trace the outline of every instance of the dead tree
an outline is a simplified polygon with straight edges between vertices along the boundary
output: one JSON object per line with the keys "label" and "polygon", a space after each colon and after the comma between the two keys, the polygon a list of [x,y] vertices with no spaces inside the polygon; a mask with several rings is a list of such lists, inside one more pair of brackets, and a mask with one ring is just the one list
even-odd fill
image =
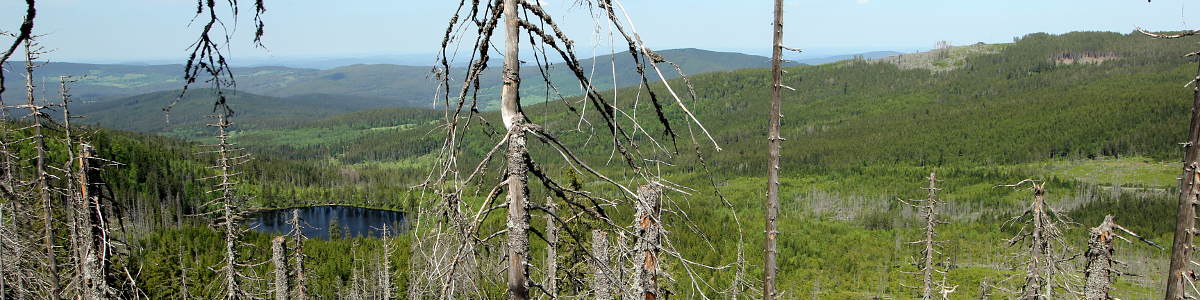
{"label": "dead tree", "polygon": [[1113,240],[1118,239],[1129,241],[1119,234],[1123,233],[1128,235],[1157,248],[1162,249],[1159,245],[1115,223],[1112,215],[1106,215],[1103,222],[1098,226],[1090,229],[1088,249],[1084,254],[1086,261],[1084,272],[1085,279],[1084,300],[1107,300],[1111,299],[1108,294],[1111,289],[1111,285],[1115,282],[1115,278],[1123,273],[1116,268],[1121,263],[1113,258],[1114,254]]}
{"label": "dead tree", "polygon": [[288,276],[288,269],[285,252],[286,244],[286,239],[282,236],[276,236],[271,243],[272,263],[274,270],[274,289],[275,299],[280,300],[287,300],[289,295]]}
{"label": "dead tree", "polygon": [[308,239],[303,233],[302,229],[304,226],[300,217],[299,209],[293,209],[291,217],[287,223],[292,227],[288,235],[292,240],[293,247],[290,251],[292,252],[292,274],[294,277],[294,287],[292,297],[296,300],[308,300],[307,289],[307,279],[304,261],[307,256],[304,253],[304,241]]}
{"label": "dead tree", "polygon": [[[1199,277],[1191,265],[1196,263],[1192,258],[1194,251],[1194,237],[1199,231],[1196,226],[1196,207],[1200,202],[1200,155],[1200,68],[1197,74],[1188,84],[1192,86],[1193,98],[1193,105],[1191,110],[1187,142],[1183,143],[1184,151],[1183,169],[1180,179],[1178,209],[1170,262],[1167,278],[1167,288],[1164,299],[1171,300],[1178,300],[1189,298],[1200,297],[1200,291],[1196,287],[1195,280]],[[1200,30],[1192,30],[1177,34],[1163,34],[1151,33],[1138,28],[1141,33],[1157,39],[1176,39],[1200,34]],[[1185,54],[1186,57],[1195,57],[1199,52]]]}
{"label": "dead tree", "polygon": [[780,125],[782,116],[781,107],[781,91],[784,86],[782,82],[783,38],[783,0],[774,0],[774,15],[772,57],[772,88],[768,135],[768,175],[767,196],[764,216],[765,222],[763,300],[773,300],[777,296],[775,283],[778,267],[776,260],[777,254],[777,242],[778,228],[776,224],[778,216],[779,204],[779,188],[780,154],[782,141]]}
{"label": "dead tree", "polygon": [[599,300],[605,300],[614,299],[611,290],[613,280],[610,275],[606,270],[611,265],[610,261],[608,237],[607,232],[600,230],[592,230],[592,253],[595,258],[593,264],[592,290],[594,294],[594,299]]}
{"label": "dead tree", "polygon": [[101,214],[93,214],[91,203],[99,203],[92,189],[97,181],[88,174],[91,168],[92,150],[86,143],[79,142],[80,150],[77,158],[75,152],[76,141],[71,128],[71,119],[75,118],[70,111],[70,93],[67,84],[68,76],[59,76],[61,100],[63,141],[68,156],[62,169],[68,179],[64,181],[67,186],[64,190],[70,205],[70,233],[72,256],[72,264],[75,268],[74,285],[76,294],[88,299],[97,299],[108,298],[111,290],[106,281],[106,264],[108,260],[106,248],[104,230],[96,225]]}
{"label": "dead tree", "polygon": [[378,288],[380,289],[381,299],[385,300],[389,300],[393,298],[393,292],[391,262],[391,257],[394,253],[393,242],[390,229],[385,223],[382,227],[381,242],[381,259],[379,260],[378,277]]}
{"label": "dead tree", "polygon": [[[227,4],[233,18],[237,19],[241,5],[238,0],[220,1],[196,0],[195,18],[202,25],[196,41],[188,48],[190,52],[184,66],[184,85],[175,100],[163,108],[169,122],[170,109],[181,100],[191,85],[202,79],[211,85],[216,94],[213,109],[216,122],[208,125],[217,129],[217,144],[208,146],[215,148],[211,153],[217,156],[213,169],[218,170],[217,175],[207,178],[215,180],[214,189],[208,192],[216,195],[214,199],[202,205],[210,210],[204,215],[215,215],[214,224],[224,237],[224,256],[218,270],[223,295],[227,299],[246,299],[254,297],[244,282],[255,278],[242,273],[241,269],[248,266],[239,261],[239,248],[244,246],[241,237],[245,229],[238,225],[242,217],[240,207],[242,199],[236,189],[238,173],[235,168],[249,160],[249,154],[241,154],[242,149],[230,142],[227,131],[233,124],[231,119],[235,113],[228,104],[224,89],[234,86],[234,75],[222,50],[221,38],[217,30],[225,30],[218,7],[221,2]],[[266,11],[263,0],[257,0],[253,2],[255,27],[254,44],[258,47],[263,47],[261,41],[264,31],[264,23],[261,18]],[[228,44],[230,33],[226,31],[224,41]]]}
{"label": "dead tree", "polygon": [[985,280],[980,280],[980,286],[979,290],[980,290],[978,299],[981,300],[987,300],[991,298],[992,294],[991,285],[989,285],[985,278]]}
{"label": "dead tree", "polygon": [[217,174],[209,178],[215,181],[213,190],[208,192],[217,196],[203,206],[212,208],[208,213],[217,215],[215,224],[224,237],[223,259],[220,266],[216,268],[218,272],[225,299],[253,299],[253,294],[247,290],[248,286],[244,282],[253,278],[242,273],[242,269],[247,266],[239,258],[239,250],[243,245],[241,238],[245,230],[240,224],[242,218],[240,206],[241,198],[236,187],[239,183],[236,177],[240,174],[235,168],[249,160],[249,155],[241,153],[242,149],[229,141],[228,128],[233,125],[230,119],[232,112],[220,99],[215,123],[208,125],[217,128],[217,143],[209,146],[216,149],[211,152],[217,156],[213,168],[217,170]]}
{"label": "dead tree", "polygon": [[[438,281],[436,287],[414,287],[440,298],[451,298],[465,282],[486,282],[491,279],[475,269],[472,273],[460,272],[464,268],[478,268],[488,259],[480,257],[489,240],[503,236],[505,286],[509,299],[528,299],[533,292],[547,293],[548,283],[535,282],[530,276],[530,238],[548,238],[530,224],[531,214],[544,214],[555,222],[557,240],[584,241],[588,229],[598,229],[618,235],[634,235],[631,229],[617,224],[608,213],[613,206],[637,206],[639,195],[622,180],[609,177],[591,166],[553,132],[526,117],[521,101],[520,54],[522,35],[527,36],[536,66],[550,90],[557,90],[546,75],[549,53],[562,60],[583,90],[581,106],[594,108],[596,113],[590,117],[572,106],[581,124],[597,118],[612,145],[614,156],[623,161],[633,179],[640,183],[659,182],[666,186],[652,164],[678,155],[659,142],[659,136],[648,133],[633,116],[598,92],[575,54],[574,44],[559,27],[552,16],[537,2],[522,0],[462,2],[446,29],[436,75],[441,80],[439,97],[444,101],[446,138],[437,154],[439,163],[422,186],[434,188],[435,202],[424,215],[438,216],[429,229],[416,231],[431,234],[430,238],[417,239],[427,253],[413,254],[426,260],[419,265],[435,269],[427,278],[469,277]],[[716,146],[716,142],[686,106],[670,82],[652,89],[645,75],[651,71],[661,79],[666,79],[658,64],[669,63],[659,54],[645,47],[620,3],[612,0],[579,3],[600,16],[606,16],[611,28],[625,38],[645,90],[664,131],[661,135],[674,146],[677,137],[658,97],[661,89],[669,93],[688,123],[689,133],[694,128]],[[480,114],[476,95],[482,73],[488,66],[494,34],[502,25],[504,29],[504,59],[500,105],[501,132]],[[545,162],[531,155],[536,146],[557,155],[562,166],[603,182],[616,191],[615,196],[574,189],[563,185],[544,169]],[[474,31],[469,63],[457,94],[452,101],[450,82],[450,52],[466,31]],[[463,140],[470,134],[483,134],[496,144],[470,169],[460,170]],[[567,204],[552,211],[530,200],[530,180],[536,180],[546,193]],[[506,210],[505,229],[492,233],[480,233],[481,226],[495,210]],[[683,259],[677,251],[661,251],[678,259],[693,281],[698,276],[692,268],[724,269]],[[584,244],[557,243],[558,247],[583,250],[589,261],[596,262],[601,258]],[[467,207],[463,197],[479,192],[484,199],[478,207]],[[483,182],[489,167],[503,167],[495,182]],[[614,278],[619,268],[599,266],[603,278]],[[636,144],[642,140],[655,144],[645,151]],[[695,93],[685,76],[688,95],[695,99]],[[493,157],[504,156],[504,164],[494,163]],[[632,247],[609,247],[632,253]],[[669,240],[662,236],[662,247],[669,247]],[[696,291],[712,286],[695,284]],[[470,292],[482,293],[476,283]],[[428,284],[433,280],[421,279],[416,284]],[[692,135],[699,156],[700,144]],[[438,251],[450,252],[442,255],[431,255]],[[630,253],[618,253],[613,257],[623,257]]]}
{"label": "dead tree", "polygon": [[26,104],[20,107],[29,110],[27,117],[31,122],[30,128],[33,134],[30,138],[32,146],[35,150],[34,167],[34,189],[42,208],[42,222],[43,228],[42,237],[47,270],[45,275],[49,284],[47,295],[53,298],[62,297],[62,292],[54,236],[54,205],[52,197],[53,189],[50,183],[52,176],[49,172],[49,157],[45,133],[47,123],[51,122],[44,111],[48,106],[37,103],[35,98],[34,69],[34,62],[42,52],[41,47],[34,44],[33,37],[24,39],[26,88]]}
{"label": "dead tree", "polygon": [[[3,68],[8,60],[17,50],[22,45],[29,39],[33,37],[33,31],[35,18],[37,13],[35,0],[25,0],[26,6],[25,14],[21,24],[17,32],[10,35],[14,37],[13,40],[3,52],[0,52],[0,68]],[[4,72],[0,72],[0,96],[6,89]]]}
{"label": "dead tree", "polygon": [[557,249],[559,241],[557,225],[553,217],[557,210],[557,206],[553,197],[547,197],[545,208],[548,214],[545,219],[547,219],[545,232],[547,244],[546,253],[546,269],[545,288],[549,298],[554,299],[558,299],[558,288],[557,284],[558,278],[558,254]]}
{"label": "dead tree", "polygon": [[1025,269],[1025,279],[1020,290],[1019,299],[1026,300],[1052,299],[1055,288],[1061,289],[1070,294],[1076,294],[1074,272],[1070,270],[1066,254],[1071,252],[1069,245],[1062,238],[1063,234],[1060,228],[1069,225],[1069,220],[1046,204],[1044,183],[1031,180],[1024,180],[1016,184],[1002,186],[1009,187],[1017,187],[1029,182],[1034,196],[1028,208],[1019,216],[1012,219],[1009,223],[1021,222],[1023,224],[1017,235],[1007,241],[1010,247],[1022,242],[1023,254],[1017,254],[1024,259],[1020,263]]}
{"label": "dead tree", "polygon": [[927,187],[928,197],[923,200],[905,203],[919,210],[924,227],[922,239],[911,243],[921,246],[921,259],[917,262],[918,268],[918,274],[923,284],[919,287],[913,287],[919,290],[919,297],[924,300],[932,300],[935,294],[948,294],[947,290],[952,292],[957,286],[951,287],[945,286],[945,279],[940,283],[935,281],[934,277],[935,273],[945,276],[947,272],[943,270],[939,270],[936,265],[937,257],[940,253],[941,241],[936,240],[936,226],[947,223],[938,219],[938,208],[941,202],[937,197],[937,191],[942,190],[937,185],[937,179],[936,174],[931,172],[928,178],[929,182]]}
{"label": "dead tree", "polygon": [[638,231],[638,250],[642,255],[641,268],[638,278],[641,298],[648,300],[657,299],[661,293],[658,284],[657,276],[659,272],[659,253],[661,246],[660,236],[663,232],[661,222],[661,204],[660,200],[661,186],[656,183],[652,183],[638,187],[639,203],[637,207]]}

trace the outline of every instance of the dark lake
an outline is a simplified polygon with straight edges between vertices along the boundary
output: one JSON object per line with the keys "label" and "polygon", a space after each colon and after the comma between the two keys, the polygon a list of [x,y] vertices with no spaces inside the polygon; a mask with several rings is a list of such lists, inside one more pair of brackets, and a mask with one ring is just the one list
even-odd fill
{"label": "dark lake", "polygon": [[309,238],[329,239],[331,223],[338,227],[342,238],[355,237],[377,237],[382,235],[382,227],[386,224],[390,232],[394,235],[401,233],[406,228],[405,224],[406,220],[404,212],[363,208],[348,206],[315,206],[307,207],[258,211],[248,217],[251,226],[255,231],[281,235],[285,234],[291,230],[291,226],[288,222],[294,209],[299,210],[301,220],[306,226],[301,230]]}

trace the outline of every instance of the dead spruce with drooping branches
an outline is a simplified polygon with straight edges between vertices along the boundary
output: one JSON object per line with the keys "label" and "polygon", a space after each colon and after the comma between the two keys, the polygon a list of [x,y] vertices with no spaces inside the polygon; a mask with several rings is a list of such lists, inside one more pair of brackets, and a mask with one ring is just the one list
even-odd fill
{"label": "dead spruce with drooping branches", "polygon": [[[936,227],[947,223],[939,218],[938,211],[941,202],[937,196],[937,191],[942,190],[937,185],[936,173],[930,173],[928,186],[924,188],[928,193],[928,197],[922,200],[900,201],[919,210],[923,227],[922,239],[909,243],[921,246],[921,258],[915,261],[918,269],[916,273],[921,280],[921,286],[910,287],[919,290],[918,296],[924,300],[931,300],[937,294],[941,294],[943,298],[955,290],[958,286],[947,286],[944,279],[947,271],[937,268],[937,257],[940,253],[942,241],[937,240]],[[935,281],[934,275],[940,274],[944,277],[941,282]]]}
{"label": "dead spruce with drooping branches", "polygon": [[[0,298],[30,298],[139,299],[144,297],[129,269],[128,249],[124,242],[129,236],[117,236],[125,231],[122,223],[109,221],[121,219],[114,199],[102,179],[101,170],[116,163],[96,156],[87,141],[87,132],[80,133],[70,122],[77,117],[70,112],[71,96],[67,76],[59,77],[60,104],[49,104],[48,99],[35,98],[34,70],[39,64],[35,62],[43,52],[36,42],[37,34],[23,40],[25,59],[26,100],[24,104],[2,106],[6,118],[11,108],[26,112],[24,123],[28,126],[12,130],[6,119],[2,144],[6,150],[22,148],[33,153],[33,157],[18,159],[15,151],[4,153],[10,160],[5,163],[6,202],[0,204],[7,212],[0,216],[0,229],[5,236],[0,243],[6,254],[0,261]],[[62,112],[61,123],[51,119],[50,114],[54,108]],[[63,237],[56,228],[66,228],[67,234]],[[33,248],[39,241],[42,247],[40,252]],[[52,152],[51,148],[65,150]],[[24,168],[31,172],[18,172]]]}
{"label": "dead spruce with drooping branches", "polygon": [[1084,254],[1086,261],[1086,265],[1084,269],[1084,300],[1108,300],[1111,286],[1115,281],[1116,277],[1125,273],[1118,270],[1117,266],[1123,264],[1112,257],[1115,251],[1113,241],[1119,239],[1129,242],[1130,241],[1120,235],[1123,233],[1157,248],[1162,249],[1159,245],[1115,223],[1113,215],[1106,215],[1103,222],[1089,231],[1088,249]]}
{"label": "dead spruce with drooping branches", "polygon": [[[1183,169],[1179,182],[1179,197],[1176,224],[1167,279],[1166,300],[1192,299],[1200,296],[1200,288],[1197,288],[1196,280],[1199,276],[1194,268],[1197,263],[1193,258],[1195,250],[1194,241],[1196,233],[1200,231],[1196,226],[1196,206],[1200,204],[1200,65],[1198,65],[1197,74],[1188,83],[1192,88],[1193,95],[1187,141],[1183,143],[1184,149]],[[1190,30],[1175,34],[1165,34],[1153,33],[1137,28],[1139,32],[1156,39],[1175,39],[1193,36],[1200,34],[1200,30]],[[1183,54],[1189,58],[1200,56],[1200,51]]]}
{"label": "dead spruce with drooping branches", "polygon": [[1072,223],[1046,203],[1044,183],[1028,179],[1014,184],[1000,186],[1004,187],[1019,187],[1029,183],[1033,198],[1025,212],[1005,223],[1021,223],[1022,225],[1017,234],[1006,243],[1011,247],[1020,244],[1021,249],[1016,255],[1019,259],[1019,265],[1025,270],[1024,281],[1020,287],[1018,298],[1024,300],[1052,299],[1056,289],[1064,291],[1071,296],[1078,296],[1079,277],[1070,264],[1071,247],[1063,238],[1063,229]]}
{"label": "dead spruce with drooping branches", "polygon": [[35,61],[39,59],[40,55],[45,53],[43,48],[34,42],[34,36],[24,39],[25,60],[26,104],[17,107],[29,111],[26,117],[31,125],[26,129],[32,132],[28,140],[34,150],[35,156],[33,160],[34,169],[33,190],[42,209],[40,222],[43,227],[42,238],[46,269],[45,277],[49,287],[45,294],[51,297],[62,297],[61,279],[59,272],[59,263],[57,259],[54,225],[54,191],[50,182],[53,176],[49,173],[50,169],[48,165],[50,161],[47,144],[46,128],[52,121],[46,111],[50,106],[36,102],[34,77]]}
{"label": "dead spruce with drooping branches", "polygon": [[[60,95],[61,99],[63,143],[65,147],[67,156],[62,171],[66,176],[64,193],[70,204],[70,234],[72,253],[72,264],[75,268],[74,287],[76,294],[85,299],[106,299],[118,297],[113,267],[110,261],[115,250],[112,241],[108,221],[105,215],[106,207],[103,183],[98,173],[99,167],[109,163],[94,157],[92,146],[75,135],[72,129],[71,120],[78,117],[70,113],[71,94],[68,86],[69,76],[60,76]],[[75,148],[79,149],[77,156]]]}
{"label": "dead spruce with drooping branches", "polygon": [[214,164],[211,168],[217,170],[217,174],[208,178],[213,181],[214,189],[207,192],[216,196],[202,206],[209,210],[203,214],[213,216],[215,228],[223,235],[223,258],[220,264],[213,269],[218,273],[220,293],[227,299],[249,299],[256,298],[256,294],[249,289],[258,278],[252,274],[250,269],[254,264],[245,262],[240,255],[242,248],[252,246],[241,239],[247,229],[240,224],[243,218],[241,208],[244,198],[237,189],[239,172],[235,169],[250,160],[250,155],[243,153],[243,149],[230,142],[228,130],[233,124],[230,120],[233,113],[223,102],[217,105],[218,112],[213,116],[217,122],[208,125],[217,129],[216,134],[217,144],[206,145],[215,149],[209,152],[216,156]]}
{"label": "dead spruce with drooping branches", "polygon": [[[603,259],[585,242],[587,233],[596,230],[619,239],[638,236],[639,226],[628,226],[612,214],[619,207],[637,207],[641,198],[628,184],[656,184],[666,191],[687,195],[690,190],[665,180],[660,172],[677,156],[678,133],[667,116],[661,94],[664,89],[683,116],[698,156],[702,145],[696,138],[703,135],[716,151],[720,149],[665,76],[658,64],[670,62],[645,46],[619,0],[579,2],[597,21],[596,25],[623,37],[641,80],[639,88],[649,99],[648,104],[663,132],[651,135],[636,117],[639,106],[619,103],[599,92],[575,53],[574,44],[540,3],[522,0],[494,0],[490,1],[461,1],[445,32],[435,76],[441,81],[439,99],[443,107],[446,137],[437,154],[438,163],[421,187],[433,194],[419,206],[414,232],[424,237],[414,239],[413,267],[425,270],[410,280],[410,296],[443,299],[483,294],[494,283],[505,287],[509,299],[526,299],[538,295],[573,296],[596,292],[559,288],[557,281],[586,287],[580,272],[547,271],[555,276],[529,276],[536,270],[530,257],[532,248],[551,244],[542,227],[529,223],[534,214],[545,216],[554,222],[556,249],[568,253],[580,253],[599,277],[618,279],[607,281],[612,291],[627,291],[633,283],[620,280],[626,262],[645,260],[639,247],[619,242],[608,248],[614,264],[599,264]],[[521,49],[531,49],[534,64],[548,90],[559,91],[547,76],[552,55],[573,75],[582,92],[579,102],[557,97],[570,114],[580,119],[574,131],[554,132],[527,116],[521,101]],[[478,90],[483,73],[489,66],[494,34],[502,28],[504,41],[500,117],[503,132],[480,109]],[[625,178],[612,178],[577,154],[576,145],[558,135],[593,132],[603,130],[614,157],[623,164]],[[720,270],[734,264],[713,266],[689,260],[673,248],[667,235],[659,234],[655,266],[671,257],[690,280],[689,295],[700,298],[725,291],[700,278],[699,269]],[[562,184],[568,180],[546,170],[567,170],[603,184],[611,193],[600,193]],[[654,217],[656,226],[670,226],[665,217],[688,219],[678,203],[662,197],[662,216]],[[449,73],[461,43],[469,43],[465,74]],[[506,211],[503,230],[484,232],[495,211]],[[493,147],[483,153],[470,152],[462,145],[483,138]],[[557,201],[555,210],[530,200],[534,194],[545,194]],[[507,274],[503,283],[494,282],[487,270],[494,267]],[[490,264],[495,248],[503,252],[504,262],[498,266]],[[647,76],[650,71],[665,83],[652,89]],[[695,93],[685,75],[686,96],[695,101]],[[658,286],[650,293],[657,296],[664,287]],[[555,284],[536,280],[554,278]],[[498,177],[488,180],[492,171]]]}
{"label": "dead spruce with drooping branches", "polygon": [[[222,49],[228,50],[232,33],[227,28],[223,20],[220,5],[226,5],[229,13],[228,18],[234,19],[235,23],[240,14],[241,3],[237,0],[218,1],[206,0],[196,0],[196,9],[192,22],[199,20],[202,25],[196,39],[188,48],[189,53],[184,68],[184,83],[180,93],[175,100],[163,108],[169,123],[169,112],[179,102],[188,91],[190,86],[199,81],[208,82],[217,95],[215,105],[224,105],[226,100],[225,87],[235,87],[235,76]],[[255,47],[264,48],[261,40],[264,35],[265,23],[262,18],[266,11],[264,0],[254,0],[253,4],[255,32],[253,40]]]}

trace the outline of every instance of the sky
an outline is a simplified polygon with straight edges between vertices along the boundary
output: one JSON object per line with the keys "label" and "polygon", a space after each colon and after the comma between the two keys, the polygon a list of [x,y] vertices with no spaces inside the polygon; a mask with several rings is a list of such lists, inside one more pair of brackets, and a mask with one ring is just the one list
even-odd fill
{"label": "sky", "polygon": [[[1011,42],[1013,38],[1036,32],[1104,31],[1129,32],[1138,26],[1154,30],[1174,30],[1200,28],[1200,1],[1174,0],[1042,0],[786,0],[785,5],[785,45],[806,50],[800,57],[816,57],[880,50],[909,52],[932,48],[935,42],[946,40],[955,45]],[[414,56],[432,55],[440,45],[441,36],[458,0],[267,0],[265,50],[251,46],[250,0],[242,0],[244,18],[229,26],[234,32],[230,52],[234,58],[331,58],[400,55]],[[55,52],[44,57],[51,61],[106,63],[148,61],[182,61],[200,26],[189,23],[197,6],[195,0],[39,0],[36,33],[45,34],[41,43]],[[695,48],[767,55],[771,41],[772,0],[621,0],[644,41],[654,49]],[[587,10],[574,3],[579,0],[538,0],[554,15],[581,47],[580,56],[610,51],[607,28],[595,26]],[[0,30],[14,31],[20,24],[25,1],[1,0],[0,5]]]}

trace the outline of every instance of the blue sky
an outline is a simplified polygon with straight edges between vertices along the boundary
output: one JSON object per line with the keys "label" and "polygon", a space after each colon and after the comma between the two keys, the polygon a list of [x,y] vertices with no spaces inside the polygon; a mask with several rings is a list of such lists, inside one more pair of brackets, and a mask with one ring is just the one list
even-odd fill
{"label": "blue sky", "polygon": [[[1128,32],[1139,26],[1159,30],[1175,30],[1200,26],[1200,1],[1176,0],[1155,0],[1152,4],[1141,0],[793,0],[786,1],[786,44],[808,50],[807,57],[877,50],[911,51],[931,48],[936,41],[947,40],[954,44],[1010,42],[1013,38],[1032,32],[1107,31]],[[341,57],[432,53],[439,45],[441,34],[457,0],[268,0],[266,50],[250,47],[251,24],[247,17],[240,21],[231,50],[235,57]],[[46,58],[57,61],[102,62],[182,59],[199,26],[187,26],[195,7],[195,0],[41,0],[37,27],[45,45],[56,50]],[[770,44],[771,0],[623,0],[645,42],[657,49],[693,47],[714,50],[765,53]],[[581,56],[590,56],[591,48],[608,53],[607,33],[597,36],[587,11],[572,4],[577,0],[539,0],[557,15],[568,31],[584,47]],[[15,30],[20,21],[24,1],[0,0],[0,30]]]}

